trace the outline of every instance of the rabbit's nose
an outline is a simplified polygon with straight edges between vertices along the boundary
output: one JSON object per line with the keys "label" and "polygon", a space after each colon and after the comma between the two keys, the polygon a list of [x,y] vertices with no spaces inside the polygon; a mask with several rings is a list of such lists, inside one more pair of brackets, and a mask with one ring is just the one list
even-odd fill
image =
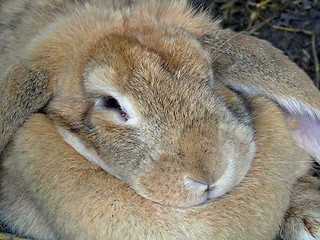
{"label": "rabbit's nose", "polygon": [[222,188],[222,189],[214,183],[209,184],[202,182],[197,181],[189,178],[188,180],[189,190],[193,189],[192,190],[193,192],[197,197],[197,201],[195,205],[199,205],[202,204],[211,199],[215,199],[225,194],[228,191],[223,191],[226,189]]}
{"label": "rabbit's nose", "polygon": [[219,185],[217,181],[209,184],[205,182],[196,181],[198,180],[189,179],[189,186],[191,186],[192,184],[194,192],[198,194],[196,195],[203,196],[199,199],[201,199],[198,204],[201,204],[205,202],[210,199],[215,199],[220,197],[232,189],[229,188],[230,186]]}
{"label": "rabbit's nose", "polygon": [[192,189],[197,192],[202,194],[203,193],[210,191],[211,187],[211,185],[207,184],[207,183],[196,180],[193,179],[188,177],[189,178],[186,178],[184,182],[189,189]]}
{"label": "rabbit's nose", "polygon": [[208,200],[209,199],[209,195],[210,189],[209,191],[210,186],[205,183],[200,182],[192,179],[190,178],[186,178],[184,181],[186,188],[192,193],[193,197],[193,204],[191,205],[198,205],[202,204]]}
{"label": "rabbit's nose", "polygon": [[206,169],[201,171],[198,169],[192,173],[188,173],[191,175],[189,175],[190,179],[191,179],[196,182],[200,184],[207,185],[205,186],[210,186],[214,184],[217,180],[218,179],[221,177],[222,173],[220,173],[216,171],[210,171]]}
{"label": "rabbit's nose", "polygon": [[201,189],[205,191],[210,191],[214,189],[214,184],[212,183],[210,183],[203,181],[196,180],[191,178],[190,180],[195,183],[195,185],[201,186]]}

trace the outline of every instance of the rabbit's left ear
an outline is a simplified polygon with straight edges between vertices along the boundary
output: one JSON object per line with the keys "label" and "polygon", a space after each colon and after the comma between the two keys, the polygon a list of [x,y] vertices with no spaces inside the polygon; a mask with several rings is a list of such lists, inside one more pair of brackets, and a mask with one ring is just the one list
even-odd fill
{"label": "rabbit's left ear", "polygon": [[292,62],[279,50],[271,46],[268,42],[244,35],[235,33],[229,30],[218,30],[212,36],[207,36],[203,44],[209,48],[214,75],[231,88],[249,95],[263,95],[268,97],[278,103],[284,110],[284,111],[297,120],[298,124],[297,128],[292,130],[293,135],[298,144],[307,150],[311,156],[315,158],[320,164],[320,93],[306,73],[302,71],[299,67]]}
{"label": "rabbit's left ear", "polygon": [[21,61],[12,67],[4,78],[0,80],[0,100],[1,104],[0,109],[0,153],[9,141],[12,136],[21,124],[28,118],[30,114],[40,111],[48,103],[51,98],[53,91],[47,74],[34,70],[25,62]]}

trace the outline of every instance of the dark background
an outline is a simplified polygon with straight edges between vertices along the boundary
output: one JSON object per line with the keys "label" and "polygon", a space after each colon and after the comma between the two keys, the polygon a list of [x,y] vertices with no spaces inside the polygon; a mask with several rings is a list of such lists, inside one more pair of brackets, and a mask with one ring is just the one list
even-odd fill
{"label": "dark background", "polygon": [[[211,13],[212,17],[222,19],[222,23],[223,27],[227,27],[239,32],[252,35],[269,41],[275,46],[283,50],[288,55],[291,60],[295,62],[308,73],[310,77],[319,88],[320,75],[319,66],[320,44],[320,4],[319,0],[234,0],[188,0],[195,6],[200,8],[204,7]],[[261,19],[263,19],[275,26],[271,26]],[[280,26],[283,29],[275,29]]]}

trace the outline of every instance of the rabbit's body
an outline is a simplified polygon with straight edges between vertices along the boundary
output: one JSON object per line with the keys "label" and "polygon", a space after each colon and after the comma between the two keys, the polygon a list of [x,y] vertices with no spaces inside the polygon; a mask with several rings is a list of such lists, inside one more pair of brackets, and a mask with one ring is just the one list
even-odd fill
{"label": "rabbit's body", "polygon": [[[257,156],[247,176],[242,183],[231,192],[220,199],[210,201],[204,204],[190,208],[174,208],[154,203],[140,196],[124,183],[116,178],[109,175],[82,157],[63,141],[50,121],[42,115],[34,115],[18,133],[16,138],[6,154],[4,168],[5,172],[2,193],[5,199],[0,203],[2,216],[15,223],[14,228],[20,232],[43,239],[182,239],[273,239],[279,228],[285,211],[288,206],[292,182],[298,174],[291,174],[299,168],[300,163],[295,161],[305,161],[309,158],[300,150],[292,151],[293,140],[286,128],[286,122],[277,106],[266,99],[257,99],[254,108],[253,117],[257,116],[255,123],[258,148]],[[278,133],[269,132],[270,127]],[[280,149],[279,144],[286,147]],[[16,186],[17,182],[24,184]],[[277,160],[280,155],[282,161]]]}
{"label": "rabbit's body", "polygon": [[[196,13],[183,1],[173,3],[146,1],[91,1],[5,1],[0,3],[0,53],[1,128],[0,149],[5,149],[2,155],[0,217],[13,230],[34,238],[73,239],[271,239],[276,235],[289,205],[291,189],[297,178],[305,174],[311,158],[298,145],[304,148],[319,161],[319,143],[317,135],[320,131],[319,93],[307,76],[277,50],[264,41],[220,29],[217,22],[212,21],[203,13]],[[316,223],[307,230],[302,225],[295,235],[319,233]],[[292,132],[285,114],[298,120]],[[42,111],[45,115],[34,115],[14,134],[30,115]],[[263,95],[271,98],[251,97],[247,95]],[[277,101],[286,113],[272,101]]]}

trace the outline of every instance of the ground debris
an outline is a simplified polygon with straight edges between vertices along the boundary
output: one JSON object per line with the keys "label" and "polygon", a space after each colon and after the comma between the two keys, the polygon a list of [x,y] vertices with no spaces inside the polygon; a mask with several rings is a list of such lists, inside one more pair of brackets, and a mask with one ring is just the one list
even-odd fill
{"label": "ground debris", "polygon": [[283,50],[289,57],[293,61],[297,63],[300,67],[306,71],[319,88],[320,74],[319,66],[320,44],[320,4],[319,0],[234,0],[190,0],[195,6],[202,6],[208,9],[213,17],[223,19],[222,23],[223,27],[227,27],[239,32],[243,32],[269,41],[275,46]]}

